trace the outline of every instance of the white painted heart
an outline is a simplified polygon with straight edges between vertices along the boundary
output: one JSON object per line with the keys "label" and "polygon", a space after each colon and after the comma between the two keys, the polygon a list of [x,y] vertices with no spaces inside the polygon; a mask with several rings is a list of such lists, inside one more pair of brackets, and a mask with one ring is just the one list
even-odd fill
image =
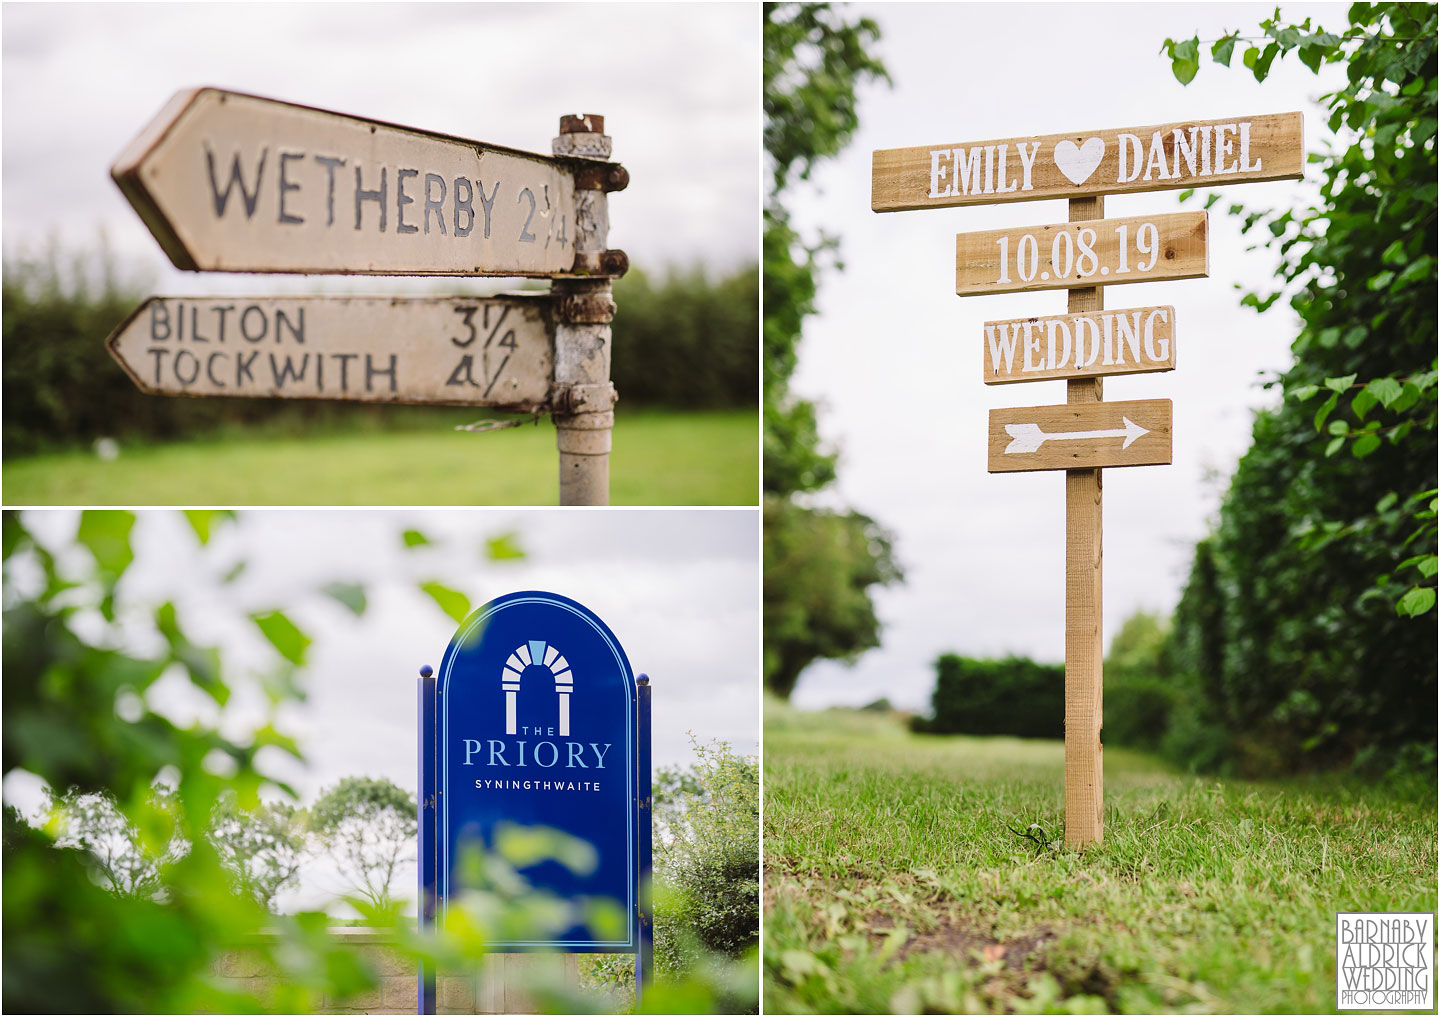
{"label": "white painted heart", "polygon": [[1078,147],[1070,140],[1063,140],[1056,144],[1053,155],[1056,166],[1073,184],[1080,185],[1090,177],[1098,166],[1105,152],[1105,143],[1100,137],[1091,137]]}

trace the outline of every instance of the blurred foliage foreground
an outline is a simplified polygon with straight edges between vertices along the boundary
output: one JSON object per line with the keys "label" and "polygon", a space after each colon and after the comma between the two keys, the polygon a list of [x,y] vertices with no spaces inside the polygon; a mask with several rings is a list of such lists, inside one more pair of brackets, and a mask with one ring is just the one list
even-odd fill
{"label": "blurred foliage foreground", "polygon": [[[274,722],[282,708],[304,697],[299,680],[311,640],[280,609],[229,619],[255,628],[275,650],[275,664],[258,677],[268,703],[268,720],[241,729],[226,705],[242,682],[220,650],[191,641],[176,606],[133,603],[119,583],[134,560],[131,512],[85,512],[72,539],[54,547],[13,511],[3,519],[3,770],[7,791],[3,830],[3,1009],[8,1012],[313,1012],[326,997],[343,999],[375,986],[377,974],[329,933],[325,913],[272,914],[273,884],[261,877],[279,870],[256,856],[275,847],[291,814],[260,799],[294,792],[274,773],[286,756],[303,761],[300,748]],[[346,901],[403,956],[448,970],[471,970],[494,936],[550,936],[581,919],[603,922],[620,916],[577,912],[575,905],[529,889],[520,871],[546,857],[578,870],[594,862],[591,846],[549,831],[515,827],[497,838],[494,855],[464,862],[469,889],[452,900],[445,929],[423,936],[386,891],[388,875]],[[673,975],[646,992],[642,1012],[694,1012],[754,1006],[757,968],[753,952],[738,966],[702,947],[671,950],[660,967]],[[345,818],[414,807],[383,787],[364,781],[328,792],[314,808],[316,827],[341,854],[349,849]],[[735,955],[754,943],[754,931],[736,939],[728,915],[703,898],[703,886],[669,903],[671,940],[713,942]],[[724,751],[707,757],[711,799],[736,803],[716,816],[750,815],[750,844],[758,837],[754,797]],[[216,960],[242,946],[259,952],[262,965],[275,976],[265,999],[238,990],[215,975]],[[705,871],[706,813],[682,813],[688,820],[671,868],[682,877]],[[31,826],[8,799],[14,782],[39,779],[62,807]],[[161,684],[186,686],[214,706],[203,719],[175,722],[156,688]],[[559,986],[526,987],[553,1012],[589,1012],[598,1002]],[[185,515],[207,553],[214,531],[233,524],[232,512],[193,511]],[[470,610],[465,595],[430,582],[421,589],[452,617]],[[360,615],[365,609],[364,587],[336,581],[320,590]],[[507,537],[489,545],[494,560],[520,553]],[[235,605],[220,589],[207,591],[222,613]],[[397,534],[408,548],[430,543],[422,533]],[[221,575],[230,562],[208,561],[206,574]],[[674,929],[688,921],[703,934]],[[749,878],[759,875],[752,852]]]}
{"label": "blurred foliage foreground", "polygon": [[[239,427],[289,431],[334,428],[448,427],[452,413],[444,408],[367,405],[334,401],[249,398],[174,398],[141,394],[104,348],[104,339],[149,295],[149,282],[121,277],[102,236],[97,250],[66,255],[54,246],[40,256],[16,256],[5,261],[0,296],[3,320],[3,449],[6,458],[88,444],[103,439],[177,440]],[[754,408],[758,403],[759,281],[757,267],[751,264],[718,276],[698,267],[669,270],[655,277],[637,268],[616,282],[612,379],[626,407],[651,406],[687,409]],[[434,294],[464,292],[453,283],[415,291]]]}

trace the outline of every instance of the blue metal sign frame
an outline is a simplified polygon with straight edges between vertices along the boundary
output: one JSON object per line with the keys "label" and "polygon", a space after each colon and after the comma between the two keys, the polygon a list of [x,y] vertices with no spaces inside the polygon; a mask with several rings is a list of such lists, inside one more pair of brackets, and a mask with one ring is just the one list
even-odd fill
{"label": "blue metal sign frame", "polygon": [[[652,975],[653,933],[649,886],[652,856],[651,689],[647,675],[636,679],[617,639],[598,617],[578,603],[555,594],[527,591],[499,597],[464,619],[447,649],[438,675],[423,667],[418,687],[419,867],[421,929],[434,929],[454,891],[451,880],[460,850],[471,842],[490,850],[494,824],[507,820],[557,828],[595,844],[600,860],[598,871],[587,883],[551,864],[538,866],[538,884],[562,896],[605,896],[623,906],[627,917],[624,937],[602,937],[580,924],[550,940],[492,941],[491,951],[626,952],[636,954],[636,1001]],[[419,1013],[435,1013],[435,974],[422,966],[419,979]],[[538,679],[546,692],[553,683],[555,705],[544,702],[542,724],[521,724],[541,717],[534,688]],[[476,772],[495,773],[498,779],[472,777]],[[569,738],[572,720],[580,740]]]}

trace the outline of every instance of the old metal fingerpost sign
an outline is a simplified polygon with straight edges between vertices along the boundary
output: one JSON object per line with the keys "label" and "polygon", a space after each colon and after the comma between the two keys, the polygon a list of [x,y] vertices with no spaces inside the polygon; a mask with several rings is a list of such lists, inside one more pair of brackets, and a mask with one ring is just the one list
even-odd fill
{"label": "old metal fingerpost sign", "polygon": [[1171,464],[1171,400],[1102,401],[1104,376],[1169,371],[1175,368],[1176,311],[1168,305],[1105,310],[1102,289],[1108,285],[1208,276],[1208,215],[1203,211],[1104,219],[1104,195],[1303,177],[1303,124],[1300,112],[875,151],[872,164],[872,210],[883,212],[1056,198],[1069,198],[1069,222],[956,235],[956,291],[960,296],[1067,289],[1067,313],[983,323],[982,381],[994,385],[1065,379],[1066,404],[992,410],[989,415],[988,470],[993,473],[1064,469],[1066,477],[1065,790],[1066,842],[1078,846],[1098,843],[1103,837],[1101,468]]}
{"label": "old metal fingerpost sign", "polygon": [[[646,897],[651,861],[650,684],[644,674],[637,679],[616,636],[594,613],[570,599],[552,593],[522,592],[499,597],[465,619],[448,646],[437,674],[424,667],[419,684],[420,890],[422,924],[444,925],[448,911],[465,906],[465,895],[486,889],[485,858],[495,855],[504,837],[524,828],[558,831],[593,847],[590,857],[517,863],[519,875],[535,890],[552,895],[565,915],[548,930],[501,927],[486,944],[492,952],[636,953],[637,995],[651,972],[651,915]],[[435,972],[421,970],[421,1013],[435,1013]]]}
{"label": "old metal fingerpost sign", "polygon": [[606,249],[609,192],[625,188],[629,173],[609,161],[610,141],[599,116],[563,117],[549,157],[214,88],[179,92],[116,160],[111,175],[176,267],[193,271],[436,276],[513,276],[551,279],[549,293],[463,299],[334,297],[150,298],[106,340],[111,353],[140,389],[153,394],[301,398],[485,406],[513,412],[551,412],[557,428],[561,504],[606,504],[615,394],[610,378],[611,281],[628,268],[625,253]]}

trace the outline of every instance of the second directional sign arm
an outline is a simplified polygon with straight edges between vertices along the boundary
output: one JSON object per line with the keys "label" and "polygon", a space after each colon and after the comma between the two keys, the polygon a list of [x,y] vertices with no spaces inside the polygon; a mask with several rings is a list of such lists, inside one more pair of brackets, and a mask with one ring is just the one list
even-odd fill
{"label": "second directional sign arm", "polygon": [[373,402],[479,405],[519,412],[540,410],[554,403],[554,307],[547,293],[478,298],[305,296],[299,297],[151,297],[107,338],[107,349],[141,390],[152,394],[327,399]]}
{"label": "second directional sign arm", "polygon": [[1208,276],[1208,212],[1198,211],[957,234],[956,239],[956,294],[963,295],[1020,292],[1202,277]]}

